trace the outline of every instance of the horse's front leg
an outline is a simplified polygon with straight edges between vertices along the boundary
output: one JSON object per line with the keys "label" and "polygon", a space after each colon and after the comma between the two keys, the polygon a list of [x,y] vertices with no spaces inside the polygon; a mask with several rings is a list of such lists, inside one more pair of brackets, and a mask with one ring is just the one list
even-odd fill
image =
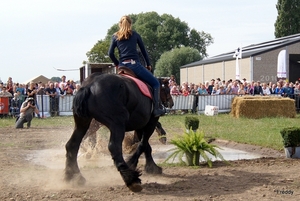
{"label": "horse's front leg", "polygon": [[82,185],[84,185],[86,180],[85,179],[81,174],[78,166],[77,159],[78,152],[80,144],[82,140],[82,139],[89,127],[89,121],[82,123],[83,122],[82,120],[80,125],[78,120],[77,122],[75,117],[75,123],[76,125],[72,135],[65,147],[66,149],[66,157],[65,172],[65,176],[64,180],[68,182],[73,180],[75,184]]}
{"label": "horse's front leg", "polygon": [[149,139],[151,136],[155,128],[156,123],[151,123],[141,130],[137,130],[136,133],[138,137],[140,140],[140,142],[136,150],[132,156],[131,156],[127,162],[128,166],[134,170],[137,166],[139,157],[144,151],[146,161],[145,170],[147,173],[154,174],[161,174],[162,172],[162,168],[156,165],[156,164],[153,159],[152,154],[152,149],[149,143]]}
{"label": "horse's front leg", "polygon": [[108,148],[111,153],[112,158],[117,169],[120,173],[126,185],[131,191],[136,192],[140,192],[142,189],[140,177],[141,173],[135,169],[131,169],[126,163],[123,157],[122,150],[122,143],[124,138],[125,132],[125,127],[120,127],[120,125],[115,125],[110,128],[111,133]]}
{"label": "horse's front leg", "polygon": [[160,122],[157,122],[156,128],[155,129],[158,134],[159,138],[159,140],[162,144],[166,144],[167,139],[166,137],[166,133],[162,126]]}

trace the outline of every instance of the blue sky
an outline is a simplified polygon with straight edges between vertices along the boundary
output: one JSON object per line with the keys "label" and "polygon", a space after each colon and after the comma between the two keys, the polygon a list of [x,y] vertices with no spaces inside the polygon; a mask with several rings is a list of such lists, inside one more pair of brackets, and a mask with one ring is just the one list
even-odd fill
{"label": "blue sky", "polygon": [[241,45],[245,46],[275,39],[274,32],[274,24],[277,17],[276,0],[254,0],[250,1],[234,0],[185,0],[181,1],[173,0],[153,0],[149,1],[131,0],[123,1],[113,0],[11,0],[1,2],[0,13],[0,62],[1,66],[0,77],[2,81],[6,83],[8,76],[12,77],[14,82],[24,82],[36,76],[43,75],[49,78],[65,74],[68,79],[79,80],[79,71],[58,71],[54,69],[79,69],[82,65],[82,61],[87,60],[86,52],[90,50],[97,41],[104,38],[109,28],[120,19],[122,15],[154,11],[161,15],[165,13],[188,23],[189,27],[211,34],[215,42],[207,48],[209,56],[213,56],[234,50]]}

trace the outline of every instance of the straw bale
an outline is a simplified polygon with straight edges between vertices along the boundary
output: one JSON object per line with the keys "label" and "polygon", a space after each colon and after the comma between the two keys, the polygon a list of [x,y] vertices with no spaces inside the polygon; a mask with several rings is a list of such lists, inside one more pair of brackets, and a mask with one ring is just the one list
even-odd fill
{"label": "straw bale", "polygon": [[281,97],[267,96],[245,96],[241,97],[236,97],[233,99],[231,111],[231,115],[232,115],[237,118],[242,117],[251,118],[256,119],[266,117],[285,117],[294,118],[296,117],[295,102],[293,99]]}

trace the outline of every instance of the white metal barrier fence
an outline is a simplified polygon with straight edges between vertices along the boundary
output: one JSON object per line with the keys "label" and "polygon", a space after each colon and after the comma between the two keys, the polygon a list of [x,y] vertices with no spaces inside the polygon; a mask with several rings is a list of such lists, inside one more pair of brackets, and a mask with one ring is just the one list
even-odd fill
{"label": "white metal barrier fence", "polygon": [[58,106],[56,107],[57,111],[53,111],[53,108],[51,107],[51,103],[49,95],[37,95],[37,103],[40,113],[44,116],[50,116],[52,111],[53,112],[57,112],[58,115],[63,115],[61,116],[68,115],[72,115],[72,105],[74,96],[70,95],[62,96],[58,97],[54,100],[54,105]]}
{"label": "white metal barrier fence", "polygon": [[[232,100],[236,95],[202,95],[198,96],[190,95],[186,96],[180,95],[178,96],[172,95],[174,105],[170,110],[191,110],[202,114],[205,110],[206,105],[218,106],[219,112],[230,112]],[[74,96],[70,95],[62,96],[57,98],[58,104],[56,101],[57,106],[58,106],[57,110],[57,114],[62,116],[67,115],[72,115],[72,105]],[[49,95],[37,95],[37,101],[38,107],[43,116],[50,116],[52,111],[51,110],[51,103]],[[299,96],[295,97],[296,103],[296,109],[298,110],[300,106],[300,100]],[[275,96],[280,96],[279,94]]]}
{"label": "white metal barrier fence", "polygon": [[[218,106],[219,112],[230,112],[231,110],[231,105],[233,98],[238,95],[229,95],[225,94],[223,95],[198,95],[200,96],[190,95],[186,96],[180,95],[178,96],[172,95],[174,106],[171,110],[191,110],[199,113],[203,113],[205,111],[205,107],[208,105],[214,106]],[[272,94],[272,96],[281,96],[277,94],[276,94]]]}
{"label": "white metal barrier fence", "polygon": [[232,99],[236,96],[234,95],[204,95],[196,96],[192,95],[184,96],[180,95],[178,96],[172,95],[174,106],[170,109],[173,110],[191,110],[195,111],[202,112],[205,110],[206,105],[211,105],[218,106],[220,111],[227,112],[231,111],[231,105]]}

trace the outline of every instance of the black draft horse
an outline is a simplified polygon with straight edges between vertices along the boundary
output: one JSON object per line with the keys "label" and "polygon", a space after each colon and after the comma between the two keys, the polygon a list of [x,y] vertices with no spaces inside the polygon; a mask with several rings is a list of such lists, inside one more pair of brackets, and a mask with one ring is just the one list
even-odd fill
{"label": "black draft horse", "polygon": [[[72,135],[66,145],[66,154],[65,181],[73,181],[82,186],[86,181],[80,172],[77,161],[77,156],[80,144],[90,125],[93,118],[107,127],[110,131],[110,137],[108,147],[115,165],[117,169],[120,173],[125,183],[130,190],[134,192],[138,192],[142,190],[141,182],[140,178],[141,172],[137,170],[138,159],[143,152],[146,160],[145,171],[152,174],[161,174],[163,169],[155,164],[152,155],[152,149],[148,141],[156,126],[159,118],[152,115],[153,104],[151,99],[143,95],[135,83],[130,79],[124,76],[113,74],[104,74],[94,73],[87,78],[73,100],[73,115],[75,123],[75,127]],[[122,152],[122,143],[126,131],[132,131],[135,130],[140,141],[139,145],[133,155],[125,162]]]}

